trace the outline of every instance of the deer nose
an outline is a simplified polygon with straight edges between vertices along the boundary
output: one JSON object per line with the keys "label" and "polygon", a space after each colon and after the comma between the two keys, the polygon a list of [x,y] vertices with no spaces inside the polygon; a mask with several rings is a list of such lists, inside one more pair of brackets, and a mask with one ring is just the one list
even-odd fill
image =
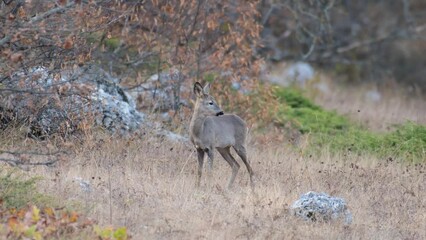
{"label": "deer nose", "polygon": [[217,113],[216,112],[216,116],[224,115],[224,113],[225,112],[221,111]]}

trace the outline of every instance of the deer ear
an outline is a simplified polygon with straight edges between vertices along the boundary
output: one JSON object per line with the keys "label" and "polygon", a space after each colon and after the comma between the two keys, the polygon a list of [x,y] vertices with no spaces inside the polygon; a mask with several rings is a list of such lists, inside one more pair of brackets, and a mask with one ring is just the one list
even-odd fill
{"label": "deer ear", "polygon": [[198,97],[202,96],[203,94],[203,90],[202,85],[198,82],[197,81],[194,85],[194,86],[193,90],[195,95]]}
{"label": "deer ear", "polygon": [[203,93],[207,95],[209,94],[210,87],[210,83],[206,83],[206,84],[203,89]]}

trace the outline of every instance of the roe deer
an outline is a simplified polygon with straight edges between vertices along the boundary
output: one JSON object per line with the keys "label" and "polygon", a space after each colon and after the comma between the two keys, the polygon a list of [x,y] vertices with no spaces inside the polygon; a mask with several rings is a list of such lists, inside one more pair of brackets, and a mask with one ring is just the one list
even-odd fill
{"label": "roe deer", "polygon": [[201,178],[205,153],[207,153],[209,160],[209,171],[211,171],[214,155],[215,147],[232,168],[232,174],[229,181],[228,188],[231,188],[233,184],[240,166],[231,154],[230,150],[231,146],[241,158],[247,168],[250,178],[251,185],[253,186],[253,172],[248,161],[245,146],[247,128],[245,123],[239,116],[232,114],[224,114],[220,107],[218,106],[213,97],[209,95],[210,86],[208,83],[203,87],[199,82],[195,82],[193,91],[196,96],[196,100],[193,114],[190,125],[190,137],[192,142],[195,146],[198,156],[198,165],[197,186],[200,185]]}

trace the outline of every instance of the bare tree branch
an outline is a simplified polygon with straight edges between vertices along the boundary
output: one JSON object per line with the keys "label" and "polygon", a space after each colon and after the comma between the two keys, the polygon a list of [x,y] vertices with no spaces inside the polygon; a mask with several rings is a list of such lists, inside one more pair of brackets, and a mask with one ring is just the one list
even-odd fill
{"label": "bare tree branch", "polygon": [[31,24],[35,23],[44,19],[54,14],[62,12],[68,8],[69,8],[75,5],[75,1],[70,1],[67,5],[54,8],[48,11],[36,16],[32,18],[31,19],[29,22]]}
{"label": "bare tree branch", "polygon": [[[67,5],[54,8],[48,11],[34,17],[27,23],[32,24],[33,24],[38,22],[54,14],[59,13],[60,13],[73,6],[76,4],[75,1],[70,1]],[[5,37],[0,40],[0,47],[7,43],[11,40],[11,36],[10,35],[6,35]]]}
{"label": "bare tree branch", "polygon": [[6,36],[0,40],[0,46],[2,46],[10,41],[11,37],[12,36]]}

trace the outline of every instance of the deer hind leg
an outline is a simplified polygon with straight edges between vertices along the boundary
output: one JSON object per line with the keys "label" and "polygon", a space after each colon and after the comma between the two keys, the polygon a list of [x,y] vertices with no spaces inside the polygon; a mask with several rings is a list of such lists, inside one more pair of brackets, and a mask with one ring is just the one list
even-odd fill
{"label": "deer hind leg", "polygon": [[204,158],[205,153],[203,149],[201,149],[197,148],[198,162],[198,170],[196,186],[199,187],[200,185],[202,173],[203,168]]}
{"label": "deer hind leg", "polygon": [[236,160],[233,157],[230,152],[230,147],[225,147],[227,148],[218,148],[219,153],[222,155],[222,156],[228,163],[231,166],[232,170],[232,174],[228,184],[228,188],[231,188],[234,182],[240,166]]}
{"label": "deer hind leg", "polygon": [[251,166],[249,164],[247,157],[246,150],[244,146],[240,145],[241,146],[234,146],[234,149],[236,152],[240,157],[246,166],[247,169],[250,177],[250,181],[252,186],[254,185],[253,178],[253,174],[254,176]]}

